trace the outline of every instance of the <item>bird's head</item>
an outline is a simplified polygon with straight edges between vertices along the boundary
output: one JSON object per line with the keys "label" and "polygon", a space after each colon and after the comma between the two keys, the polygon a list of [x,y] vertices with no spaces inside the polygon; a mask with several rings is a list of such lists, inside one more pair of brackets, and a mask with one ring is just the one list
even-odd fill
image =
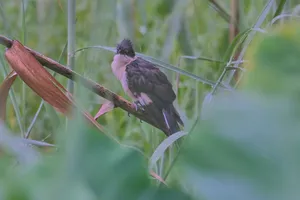
{"label": "bird's head", "polygon": [[128,39],[123,39],[117,46],[116,51],[117,49],[117,54],[125,55],[133,58],[135,56],[135,52],[133,48],[132,42]]}

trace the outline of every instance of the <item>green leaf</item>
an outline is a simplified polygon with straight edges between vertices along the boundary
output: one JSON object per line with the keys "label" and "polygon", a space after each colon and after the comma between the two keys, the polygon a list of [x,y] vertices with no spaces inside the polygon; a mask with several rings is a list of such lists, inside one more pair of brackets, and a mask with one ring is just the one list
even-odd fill
{"label": "green leaf", "polygon": [[[269,0],[266,4],[264,8],[258,18],[256,22],[252,28],[252,30],[256,30],[259,29],[267,17],[271,10],[272,6],[273,5],[275,1],[273,0]],[[237,59],[237,63],[233,66],[236,68],[238,67],[242,60],[244,56],[249,45],[253,39],[256,33],[256,31],[252,31],[247,34],[247,37],[243,46]],[[229,74],[225,83],[229,84],[234,76],[235,70],[231,70]]]}
{"label": "green leaf", "polygon": [[248,35],[251,30],[251,28],[245,30],[244,31],[239,33],[234,39],[229,46],[224,55],[224,56],[223,60],[228,61],[230,60],[230,58],[245,40],[246,39]]}
{"label": "green leaf", "polygon": [[160,144],[155,150],[152,155],[150,159],[150,166],[148,167],[152,168],[156,163],[164,154],[168,147],[169,147],[173,144],[179,139],[184,136],[188,134],[188,133],[181,131],[176,133],[175,133],[168,137],[162,142]]}
{"label": "green leaf", "polygon": [[[213,86],[214,84],[212,81],[204,79],[204,78],[197,76],[191,73],[164,62],[160,60],[150,56],[144,55],[146,54],[137,53],[135,54],[154,64],[165,69],[167,69],[189,77],[194,79],[205,84],[207,84]],[[73,53],[77,53],[84,50],[93,48],[107,50],[113,52],[115,52],[115,48],[113,47],[102,46],[96,45],[98,46],[92,46],[86,47],[79,49],[78,49]]]}
{"label": "green leaf", "polygon": [[286,0],[280,0],[280,1],[275,13],[274,12],[273,18],[278,17],[276,16],[280,15],[280,12],[281,14],[284,8],[284,6],[286,2]]}

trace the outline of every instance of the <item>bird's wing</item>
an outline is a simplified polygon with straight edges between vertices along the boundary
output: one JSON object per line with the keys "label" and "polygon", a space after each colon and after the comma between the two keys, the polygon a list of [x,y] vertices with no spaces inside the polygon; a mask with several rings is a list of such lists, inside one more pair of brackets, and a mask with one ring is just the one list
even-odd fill
{"label": "bird's wing", "polygon": [[156,67],[151,63],[143,59],[138,57],[137,59],[128,64],[126,68],[127,78],[128,87],[130,91],[138,96],[142,93],[148,95],[151,100],[159,106],[163,108],[167,104],[172,104],[176,97],[171,84],[168,80],[165,74]]}

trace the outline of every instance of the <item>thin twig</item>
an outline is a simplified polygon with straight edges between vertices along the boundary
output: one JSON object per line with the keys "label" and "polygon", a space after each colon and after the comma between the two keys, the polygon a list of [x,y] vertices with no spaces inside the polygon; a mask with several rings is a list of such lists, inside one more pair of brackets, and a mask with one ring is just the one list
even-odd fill
{"label": "thin twig", "polygon": [[[237,35],[238,35],[239,31],[239,0],[231,0],[231,15],[229,27],[229,42],[232,43],[232,42]],[[234,60],[237,60],[240,52],[240,47],[237,48],[239,49],[235,52],[234,56]],[[235,74],[235,79],[237,80],[239,75],[237,70],[237,72]]]}
{"label": "thin twig", "polygon": [[36,113],[34,116],[34,117],[27,130],[25,136],[26,139],[28,139],[32,129],[34,125],[41,110],[44,103],[44,100],[42,100]]}
{"label": "thin twig", "polygon": [[[75,45],[76,41],[75,39],[76,35],[76,31],[75,27],[76,23],[76,4],[75,0],[68,0],[68,53],[67,66],[72,70],[74,70],[75,64],[75,57],[73,53],[75,50]],[[72,95],[74,91],[74,85],[73,81],[69,80],[68,79],[67,89]]]}
{"label": "thin twig", "polygon": [[[74,81],[78,81],[80,83],[85,87],[100,96],[114,103],[115,107],[119,107],[129,113],[144,121],[161,130],[165,133],[168,133],[167,127],[162,127],[153,120],[151,115],[147,113],[140,110],[136,111],[133,104],[122,97],[116,94],[99,84],[92,81],[69,69],[63,65],[27,47],[25,47],[41,64],[49,69],[54,71]],[[0,35],[0,44],[5,45],[8,49],[12,44],[12,40],[6,37]]]}
{"label": "thin twig", "polygon": [[[25,46],[27,42],[27,33],[26,20],[26,11],[25,4],[24,0],[22,0],[21,7],[22,5],[22,25],[23,35],[22,42]],[[21,100],[21,109],[23,117],[23,119],[25,119],[27,118],[26,115],[26,96],[27,95],[26,90],[26,85],[23,81],[22,83],[22,87]],[[24,127],[26,127],[26,120],[23,120],[22,122]],[[25,133],[23,131],[23,137],[26,137]]]}

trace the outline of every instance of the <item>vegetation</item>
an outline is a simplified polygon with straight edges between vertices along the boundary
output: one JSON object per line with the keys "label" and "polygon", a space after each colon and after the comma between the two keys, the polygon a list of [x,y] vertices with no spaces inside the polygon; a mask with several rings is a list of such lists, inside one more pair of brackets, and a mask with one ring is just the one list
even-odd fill
{"label": "vegetation", "polygon": [[[24,76],[19,75],[11,87],[7,103],[3,103],[3,92],[0,98],[0,119],[6,107],[5,119],[0,122],[0,199],[209,199],[296,199],[299,195],[299,157],[297,153],[299,146],[299,105],[300,45],[299,6],[297,0],[244,0],[208,1],[170,0],[76,1],[76,10],[67,4],[73,1],[29,0],[0,0],[0,35],[20,41],[23,45],[59,62],[85,77],[94,81],[128,100],[119,83],[112,74],[110,66],[115,45],[123,38],[131,38],[139,55],[159,65],[172,82],[177,95],[176,105],[185,122],[184,130],[166,138],[162,131],[117,108],[108,111],[96,120],[101,126],[94,126],[87,122],[80,111],[74,109],[73,117],[66,120],[65,112],[57,112],[51,103],[47,103],[24,82]],[[107,101],[76,83],[74,87],[74,100],[84,111],[94,116]],[[0,46],[0,82],[4,82],[11,69],[5,56],[6,47]],[[47,68],[57,81],[72,92],[72,83],[65,77],[57,74]],[[73,16],[76,16],[76,32],[72,31]]]}

